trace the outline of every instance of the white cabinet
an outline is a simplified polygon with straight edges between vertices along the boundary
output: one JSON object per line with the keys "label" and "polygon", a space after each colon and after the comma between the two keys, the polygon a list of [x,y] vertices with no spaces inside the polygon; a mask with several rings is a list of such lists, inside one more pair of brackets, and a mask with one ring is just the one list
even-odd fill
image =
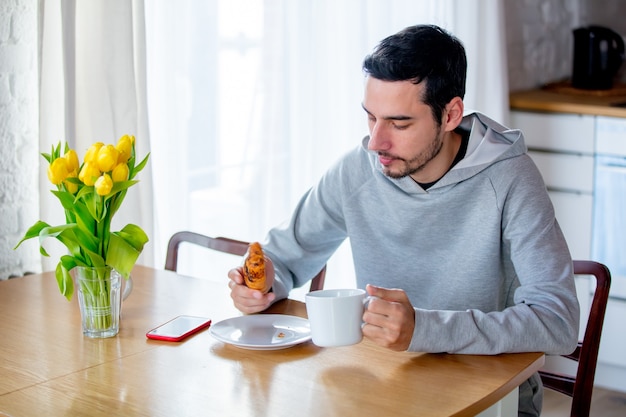
{"label": "white cabinet", "polygon": [[530,149],[552,150],[558,153],[593,155],[594,150],[595,116],[586,115],[564,114],[512,111],[510,127],[523,129],[526,143]]}
{"label": "white cabinet", "polygon": [[626,372],[618,372],[626,368],[626,335],[624,321],[626,314],[626,222],[625,214],[626,210],[626,118],[598,116],[596,122],[595,148],[596,152],[596,178],[594,192],[594,233],[592,247],[592,257],[600,260],[606,264],[611,271],[612,279],[611,288],[599,353],[600,367],[598,371],[599,377],[608,384],[621,386],[626,392]]}
{"label": "white cabinet", "polygon": [[578,194],[592,195],[593,191],[594,156],[585,154],[573,154],[539,151],[530,148],[529,153],[541,172],[547,185],[549,190],[563,191]]}
{"label": "white cabinet", "polygon": [[626,119],[610,117],[596,117],[596,136],[595,151],[599,154],[620,156],[623,157],[626,153]]}
{"label": "white cabinet", "polygon": [[594,157],[594,117],[586,115],[554,114],[513,111],[511,117],[511,127],[522,129],[530,155],[541,172],[555,208],[556,217],[568,243],[573,259],[590,259],[591,249]]}
{"label": "white cabinet", "polygon": [[[522,130],[531,156],[542,174],[555,209],[556,217],[562,229],[574,259],[592,259],[592,236],[594,193],[594,178],[596,155],[595,141],[598,136],[598,116],[554,113],[548,113],[514,110],[511,114],[510,128],[518,128]],[[604,326],[595,384],[626,392],[626,343],[623,322],[626,317],[626,302],[614,299],[610,299]],[[583,316],[589,309],[593,285],[588,277],[577,278],[576,286]],[[626,137],[623,132],[612,132],[616,140],[626,149]],[[547,366],[553,369],[562,367],[561,361],[548,359]],[[582,322],[580,331],[582,336],[586,322]],[[601,132],[605,137],[608,132]]]}

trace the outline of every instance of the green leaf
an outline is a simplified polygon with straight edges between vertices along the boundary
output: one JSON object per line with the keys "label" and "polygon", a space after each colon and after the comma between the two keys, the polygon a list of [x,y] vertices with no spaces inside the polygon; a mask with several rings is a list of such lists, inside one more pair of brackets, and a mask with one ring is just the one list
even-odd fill
{"label": "green leaf", "polygon": [[113,216],[114,215],[121,206],[121,205],[124,200],[127,190],[120,190],[117,194],[113,195],[109,202],[110,206],[109,205],[110,215]]}
{"label": "green leaf", "polygon": [[[106,205],[102,204],[98,204],[101,200],[99,195],[94,192],[94,187],[92,186],[89,187],[85,186],[81,191],[88,189],[80,197],[83,199],[85,206],[90,214],[90,215],[96,222],[100,222],[107,212]],[[102,213],[98,212],[102,210]],[[79,197],[77,194],[77,199]]]}
{"label": "green leaf", "polygon": [[[41,230],[45,228],[50,227],[50,225],[42,221],[37,221],[34,225],[29,228],[24,236],[17,244],[14,248],[15,249],[16,249],[26,240],[39,236]],[[49,256],[46,253],[45,256]]]}
{"label": "green leaf", "polygon": [[72,277],[67,269],[65,269],[62,262],[59,262],[57,265],[55,275],[59,289],[62,295],[65,296],[68,301],[71,300],[74,290]]}
{"label": "green leaf", "polygon": [[130,243],[137,251],[142,251],[144,246],[149,240],[147,234],[139,226],[132,224],[127,224],[121,231],[117,232],[119,235],[124,237],[126,241]]}
{"label": "green leaf", "polygon": [[95,190],[93,186],[83,186],[78,192],[74,198],[76,202],[83,198],[83,200],[86,195],[92,194],[96,191]]}
{"label": "green leaf", "polygon": [[106,199],[109,200],[115,198],[119,199],[119,206],[124,198],[122,195],[117,193],[121,193],[139,182],[138,180],[129,180],[123,181],[113,183],[113,188],[111,188],[111,192],[107,195]]}
{"label": "green leaf", "polygon": [[127,180],[125,181],[115,182],[109,194],[111,197],[115,194],[119,192],[127,189],[133,185],[138,183],[140,181],[136,180]]}
{"label": "green leaf", "polygon": [[148,240],[147,236],[141,228],[135,225],[129,224],[124,227],[121,231],[111,233],[107,254],[106,263],[114,268],[123,276],[128,279],[131,271],[145,244]]}
{"label": "green leaf", "polygon": [[99,242],[97,238],[89,231],[85,231],[84,229],[77,225],[73,230],[73,231],[80,246],[86,251],[97,251]]}
{"label": "green leaf", "polygon": [[122,181],[115,183],[109,195],[104,198],[108,202],[109,206],[110,215],[113,216],[117,211],[123,202],[128,188],[135,184],[139,182],[138,180],[129,180],[125,181]]}
{"label": "green leaf", "polygon": [[77,227],[76,224],[65,224],[67,225],[52,226],[42,229],[39,234],[40,247],[43,248],[42,244],[45,239],[50,237],[55,238],[65,245],[71,255],[80,258],[78,259],[83,259],[81,252],[81,246],[79,241],[74,233],[73,229]]}
{"label": "green leaf", "polygon": [[56,147],[52,146],[51,160],[50,163],[60,157],[61,142],[59,141]]}
{"label": "green leaf", "polygon": [[70,193],[66,191],[52,190],[51,189],[51,193],[55,195],[58,198],[62,205],[65,210],[72,210],[74,209],[74,205],[75,197]]}
{"label": "green leaf", "polygon": [[76,223],[79,229],[83,232],[87,234],[97,241],[97,238],[93,235],[96,228],[96,221],[91,215],[84,204],[78,203],[75,210],[76,216]]}
{"label": "green leaf", "polygon": [[82,181],[76,177],[67,177],[65,181],[75,184],[79,186],[83,186],[84,185]]}
{"label": "green leaf", "polygon": [[66,223],[76,223],[76,215],[74,203],[74,196],[70,193],[66,191],[56,190],[51,190],[51,194],[52,193],[58,198],[62,205],[65,211],[66,219]]}
{"label": "green leaf", "polygon": [[103,257],[99,254],[97,252],[86,250],[86,254],[87,256],[91,261],[91,265],[89,266],[98,267],[105,267],[106,263]]}
{"label": "green leaf", "polygon": [[67,271],[71,271],[75,266],[89,266],[84,263],[79,261],[75,258],[71,256],[67,255],[62,255],[60,258],[60,262]]}
{"label": "green leaf", "polygon": [[149,152],[144,159],[136,166],[131,169],[129,173],[129,179],[133,178],[144,168],[148,161],[150,154]]}

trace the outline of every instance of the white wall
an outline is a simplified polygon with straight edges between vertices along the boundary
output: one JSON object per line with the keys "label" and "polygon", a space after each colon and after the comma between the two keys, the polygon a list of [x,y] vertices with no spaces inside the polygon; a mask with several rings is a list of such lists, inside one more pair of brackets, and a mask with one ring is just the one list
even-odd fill
{"label": "white wall", "polygon": [[30,242],[27,246],[14,251],[13,248],[28,227],[38,219],[38,166],[32,161],[39,161],[38,138],[37,53],[37,2],[30,0],[2,0],[0,4],[0,279],[33,271],[37,271],[39,267],[39,259],[36,241]]}

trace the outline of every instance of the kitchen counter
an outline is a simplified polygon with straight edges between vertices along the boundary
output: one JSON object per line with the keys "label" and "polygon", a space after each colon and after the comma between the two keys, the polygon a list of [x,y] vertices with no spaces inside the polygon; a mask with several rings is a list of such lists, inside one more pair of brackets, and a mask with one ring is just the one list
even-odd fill
{"label": "kitchen counter", "polygon": [[626,118],[626,84],[617,84],[612,90],[585,90],[575,89],[565,82],[558,82],[536,89],[509,93],[510,109],[562,113],[586,114]]}

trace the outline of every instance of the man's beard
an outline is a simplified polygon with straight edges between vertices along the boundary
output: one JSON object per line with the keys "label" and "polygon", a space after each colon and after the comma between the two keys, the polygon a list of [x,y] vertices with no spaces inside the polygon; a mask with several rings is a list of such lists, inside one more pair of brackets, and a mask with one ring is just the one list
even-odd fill
{"label": "man's beard", "polygon": [[[399,171],[392,172],[389,168],[383,166],[383,173],[391,178],[398,179],[418,173],[433,159],[439,154],[443,146],[443,138],[440,134],[441,128],[439,127],[436,132],[434,139],[426,149],[414,158],[407,160],[399,158],[394,161],[402,161],[404,164],[403,168]],[[393,155],[389,155],[383,152],[379,152],[379,155],[393,157]]]}

